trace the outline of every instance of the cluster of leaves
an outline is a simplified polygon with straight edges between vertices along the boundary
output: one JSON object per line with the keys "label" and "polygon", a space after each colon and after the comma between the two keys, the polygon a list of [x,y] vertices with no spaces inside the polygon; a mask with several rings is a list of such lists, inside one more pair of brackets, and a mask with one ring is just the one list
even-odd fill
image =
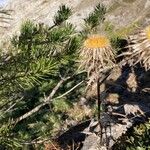
{"label": "cluster of leaves", "polygon": [[71,9],[67,7],[64,5],[62,5],[58,11],[57,15],[54,16],[54,24],[56,25],[60,25],[63,21],[68,19],[71,15],[72,14]]}
{"label": "cluster of leaves", "polygon": [[150,121],[144,124],[141,124],[135,127],[134,128],[133,132],[133,136],[129,136],[129,139],[127,141],[127,149],[132,150],[137,150],[135,149],[142,150],[150,149],[150,138],[149,140],[150,132]]}
{"label": "cluster of leaves", "polygon": [[96,27],[101,23],[104,21],[104,16],[106,13],[106,7],[103,5],[100,4],[96,6],[93,12],[89,14],[88,18],[84,19],[85,23],[89,26],[90,26],[91,29]]}
{"label": "cluster of leaves", "polygon": [[122,137],[120,141],[118,141],[114,147],[114,149],[123,150],[145,150],[150,149],[150,141],[149,137],[150,133],[150,121],[147,122],[136,126],[129,131],[131,132]]}
{"label": "cluster of leaves", "polygon": [[82,32],[83,36],[86,37],[87,37],[88,34],[96,33],[97,31],[97,27],[104,22],[105,18],[105,15],[107,11],[106,12],[106,8],[103,4],[99,4],[94,8],[93,12],[90,13],[88,17],[84,19],[85,25],[85,27],[83,31]]}

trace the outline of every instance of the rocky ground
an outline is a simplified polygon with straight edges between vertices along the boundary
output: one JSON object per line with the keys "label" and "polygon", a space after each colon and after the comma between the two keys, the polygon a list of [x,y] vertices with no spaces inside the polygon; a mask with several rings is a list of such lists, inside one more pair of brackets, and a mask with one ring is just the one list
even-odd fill
{"label": "rocky ground", "polygon": [[[113,146],[120,137],[128,132],[128,129],[132,128],[135,124],[144,123],[150,115],[150,72],[145,73],[143,69],[138,66],[136,66],[134,70],[128,67],[123,67],[123,69],[117,68],[113,70],[108,78],[104,82],[101,86],[101,100],[105,109],[101,115],[101,129],[100,127],[97,118],[93,118],[75,126],[71,128],[60,136],[57,140],[58,140],[59,144],[63,147],[73,144],[72,141],[74,141],[74,144],[78,150],[103,150],[112,149]],[[92,91],[91,97],[94,98],[95,91]],[[102,140],[99,139],[102,138]],[[101,145],[100,143],[101,140]]]}
{"label": "rocky ground", "polygon": [[71,7],[73,12],[73,14],[69,19],[68,21],[73,23],[79,31],[83,26],[83,19],[87,17],[90,12],[92,11],[94,6],[99,3],[102,3],[107,7],[108,11],[107,15],[106,20],[110,22],[117,28],[130,26],[132,24],[136,23],[140,24],[145,25],[149,24],[150,20],[150,15],[149,11],[150,5],[150,1],[148,0],[85,0],[32,0],[9,0],[8,3],[3,9],[8,10],[10,15],[5,14],[0,16],[1,21],[0,22],[0,33],[1,37],[5,37],[12,36],[13,34],[18,32],[20,27],[21,23],[28,19],[32,20],[36,22],[44,23],[49,25],[53,25],[53,17],[61,4],[65,4]]}

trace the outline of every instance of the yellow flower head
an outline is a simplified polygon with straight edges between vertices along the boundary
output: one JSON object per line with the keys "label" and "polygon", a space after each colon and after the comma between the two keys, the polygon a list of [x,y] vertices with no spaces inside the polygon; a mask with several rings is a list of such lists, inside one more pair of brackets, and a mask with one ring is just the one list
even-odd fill
{"label": "yellow flower head", "polygon": [[92,36],[94,37],[90,37],[85,41],[84,46],[87,48],[92,48],[90,49],[95,48],[104,48],[110,45],[109,39],[107,37],[103,36]]}

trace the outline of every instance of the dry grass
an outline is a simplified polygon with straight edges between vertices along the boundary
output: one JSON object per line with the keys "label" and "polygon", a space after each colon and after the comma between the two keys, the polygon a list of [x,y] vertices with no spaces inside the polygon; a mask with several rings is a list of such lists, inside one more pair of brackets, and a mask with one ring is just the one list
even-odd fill
{"label": "dry grass", "polygon": [[61,149],[59,145],[55,142],[49,141],[50,142],[45,142],[44,145],[44,150],[60,150]]}
{"label": "dry grass", "polygon": [[82,121],[85,117],[91,117],[93,113],[92,110],[93,109],[91,109],[87,106],[83,105],[85,106],[81,106],[77,104],[75,104],[73,108],[68,110],[68,113],[69,117],[74,118],[72,119],[78,122]]}

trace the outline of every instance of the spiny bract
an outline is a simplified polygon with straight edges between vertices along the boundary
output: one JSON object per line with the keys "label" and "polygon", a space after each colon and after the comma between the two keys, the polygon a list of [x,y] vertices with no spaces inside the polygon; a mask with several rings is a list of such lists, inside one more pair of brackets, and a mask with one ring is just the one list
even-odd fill
{"label": "spiny bract", "polygon": [[109,40],[106,36],[102,35],[93,35],[91,36],[85,40],[83,47],[80,51],[80,60],[81,58],[80,64],[80,68],[84,69],[87,71],[89,80],[90,80],[90,83],[97,78],[98,78],[99,74],[100,73],[104,70],[108,68],[113,66],[115,62],[115,56],[112,49],[111,44]]}
{"label": "spiny bract", "polygon": [[150,26],[149,26],[144,29],[139,31],[137,34],[129,36],[129,45],[128,47],[129,49],[127,53],[124,53],[125,56],[127,56],[129,64],[132,66],[136,65],[137,63],[141,63],[142,66],[147,70],[149,70],[150,68]]}

